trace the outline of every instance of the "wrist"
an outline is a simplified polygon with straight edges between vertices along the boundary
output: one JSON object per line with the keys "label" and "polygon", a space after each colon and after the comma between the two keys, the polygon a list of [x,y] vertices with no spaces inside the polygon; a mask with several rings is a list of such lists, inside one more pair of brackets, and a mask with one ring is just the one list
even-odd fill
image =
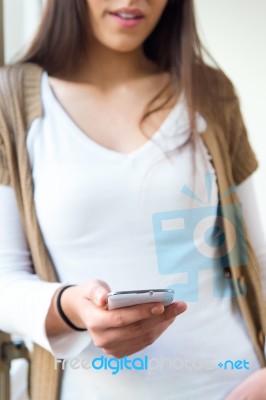
{"label": "wrist", "polygon": [[50,306],[47,313],[45,323],[45,329],[48,337],[51,337],[56,336],[60,334],[70,332],[72,331],[70,327],[63,321],[58,312],[57,306],[56,304],[58,296],[58,295],[62,289],[62,287],[60,287],[60,288],[56,290],[51,301]]}
{"label": "wrist", "polygon": [[86,330],[83,320],[79,317],[78,308],[78,300],[80,296],[80,287],[76,285],[62,288],[60,289],[62,290],[58,292],[56,301],[57,303],[57,309],[60,316],[69,327],[77,331],[82,330]]}

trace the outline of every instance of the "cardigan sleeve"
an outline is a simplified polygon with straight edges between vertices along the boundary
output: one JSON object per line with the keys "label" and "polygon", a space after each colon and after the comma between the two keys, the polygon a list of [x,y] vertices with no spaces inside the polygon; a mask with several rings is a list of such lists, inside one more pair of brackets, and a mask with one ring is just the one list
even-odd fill
{"label": "cardigan sleeve", "polygon": [[256,170],[258,166],[258,162],[255,155],[249,140],[248,134],[243,119],[240,108],[240,104],[238,98],[236,97],[231,107],[230,114],[229,132],[230,138],[230,154],[232,166],[232,171],[235,183],[240,184]]}

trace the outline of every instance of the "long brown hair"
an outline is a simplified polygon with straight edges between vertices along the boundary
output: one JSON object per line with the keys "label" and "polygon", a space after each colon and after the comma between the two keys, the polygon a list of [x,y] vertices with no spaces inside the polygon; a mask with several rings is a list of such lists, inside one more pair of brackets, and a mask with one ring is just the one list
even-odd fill
{"label": "long brown hair", "polygon": [[[162,71],[169,71],[173,82],[178,82],[179,87],[185,94],[189,111],[191,126],[194,127],[194,113],[197,97],[206,100],[210,99],[214,92],[212,85],[208,77],[202,55],[202,46],[197,32],[193,0],[169,0],[157,25],[145,42],[143,46],[146,56],[157,64]],[[88,41],[89,24],[87,0],[47,0],[38,31],[26,53],[20,61],[36,63],[46,70],[50,75],[66,77],[72,72],[89,50]],[[163,106],[169,101],[169,97],[158,107],[152,110],[150,107],[168,87],[164,87],[148,105],[141,122],[149,115]],[[204,95],[201,91],[204,87]]]}

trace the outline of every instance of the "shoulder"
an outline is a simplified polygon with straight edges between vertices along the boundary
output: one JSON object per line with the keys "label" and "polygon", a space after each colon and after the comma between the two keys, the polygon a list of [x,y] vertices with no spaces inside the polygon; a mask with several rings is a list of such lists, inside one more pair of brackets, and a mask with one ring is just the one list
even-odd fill
{"label": "shoulder", "polygon": [[212,67],[205,64],[195,65],[194,70],[195,105],[199,112],[201,112],[207,120],[211,123],[219,126],[226,131],[231,122],[230,122],[235,109],[239,109],[239,102],[237,93],[233,83],[230,79],[221,69]]}
{"label": "shoulder", "polygon": [[221,69],[210,66],[206,64],[195,64],[194,69],[194,73],[196,84],[200,90],[207,89],[211,95],[218,96],[225,99],[234,99],[236,96],[236,92],[233,84],[229,77],[224,73]]}
{"label": "shoulder", "polygon": [[0,68],[0,116],[2,120],[7,118],[15,124],[18,120],[23,118],[27,123],[28,127],[35,117],[42,114],[41,93],[41,87],[40,83],[43,70],[40,66],[32,63],[18,63],[16,64],[10,65]]}
{"label": "shoulder", "polygon": [[43,69],[42,67],[34,63],[26,62],[21,62],[23,63],[18,62],[18,63],[11,64],[3,66],[0,69],[0,74],[8,75],[13,76],[17,74],[24,75],[32,73],[35,74],[42,73]]}
{"label": "shoulder", "polygon": [[207,66],[197,68],[195,75],[195,79],[197,83],[197,107],[207,120],[210,125],[213,129],[210,130],[215,138],[218,145],[225,160],[227,157],[230,161],[232,174],[235,183],[239,184],[251,174],[258,166],[256,156],[250,144],[248,135],[242,114],[238,95],[232,82],[221,70],[212,68]]}
{"label": "shoulder", "polygon": [[43,69],[39,66],[35,64],[31,63],[15,63],[17,64],[8,65],[0,68],[0,89],[2,93],[4,89],[5,90],[12,89],[14,94],[16,93],[17,89],[21,89],[23,87],[27,88],[31,87],[38,82],[41,76]]}

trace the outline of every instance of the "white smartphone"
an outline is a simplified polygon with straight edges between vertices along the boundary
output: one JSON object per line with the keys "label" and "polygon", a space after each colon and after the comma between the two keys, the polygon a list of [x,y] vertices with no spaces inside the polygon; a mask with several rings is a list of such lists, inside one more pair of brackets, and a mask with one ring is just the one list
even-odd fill
{"label": "white smartphone", "polygon": [[107,306],[109,310],[140,304],[146,303],[159,302],[166,306],[172,303],[174,298],[174,290],[170,289],[149,289],[145,290],[120,291],[108,293],[107,298]]}

